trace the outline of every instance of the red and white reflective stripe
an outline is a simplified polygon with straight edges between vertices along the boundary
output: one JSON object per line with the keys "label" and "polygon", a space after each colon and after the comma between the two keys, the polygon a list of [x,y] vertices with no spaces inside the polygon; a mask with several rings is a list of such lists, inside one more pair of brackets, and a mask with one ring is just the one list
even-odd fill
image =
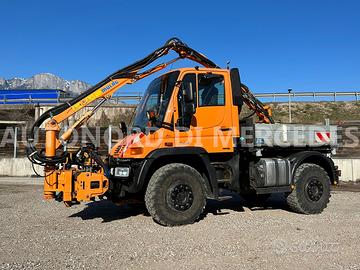
{"label": "red and white reflective stripe", "polygon": [[125,153],[130,146],[131,145],[135,143],[139,143],[141,140],[141,138],[145,136],[145,134],[141,132],[142,133],[138,133],[129,135],[122,140],[122,145],[121,150],[120,157],[123,157]]}
{"label": "red and white reflective stripe", "polygon": [[315,136],[316,142],[322,143],[325,142],[330,142],[330,132],[315,132]]}

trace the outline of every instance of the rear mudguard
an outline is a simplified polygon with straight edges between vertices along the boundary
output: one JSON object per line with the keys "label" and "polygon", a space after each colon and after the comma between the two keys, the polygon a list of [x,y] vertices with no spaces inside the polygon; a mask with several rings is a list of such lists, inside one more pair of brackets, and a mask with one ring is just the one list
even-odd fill
{"label": "rear mudguard", "polygon": [[[291,173],[293,177],[294,177],[296,169],[302,164],[305,163],[311,163],[316,164],[324,168],[325,170],[328,174],[331,180],[331,184],[335,184],[339,181],[337,172],[336,174],[336,169],[334,163],[332,159],[317,151],[303,151],[296,153],[286,158],[291,161]],[[292,178],[292,183],[294,183],[294,178]]]}

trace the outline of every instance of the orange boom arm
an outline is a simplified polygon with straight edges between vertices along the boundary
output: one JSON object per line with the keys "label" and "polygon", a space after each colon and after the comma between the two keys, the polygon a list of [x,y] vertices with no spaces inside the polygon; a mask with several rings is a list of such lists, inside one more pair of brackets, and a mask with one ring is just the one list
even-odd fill
{"label": "orange boom arm", "polygon": [[[163,69],[169,65],[181,59],[186,58],[209,68],[219,68],[216,64],[204,56],[188,46],[176,38],[172,38],[162,47],[156,50],[144,58],[114,73],[99,83],[72,100],[49,110],[39,117],[39,119],[35,122],[28,138],[28,146],[27,150],[30,161],[35,164],[44,165],[54,165],[63,162],[66,158],[66,151],[62,154],[56,156],[56,151],[70,139],[74,130],[82,126],[95,112],[99,107],[115,93],[118,89],[126,84],[131,84]],[[253,96],[246,86],[242,84],[241,91],[241,95],[243,100],[259,117],[264,123],[272,123],[271,111]],[[60,128],[59,124],[77,112],[95,101],[99,101],[97,105],[90,111],[86,113],[80,118],[58,138]],[[34,144],[34,132],[46,119],[51,119],[45,124],[46,136],[46,142],[45,155],[40,151],[37,150]],[[171,61],[157,65],[145,71],[141,71],[142,69],[168,53],[171,50],[175,51],[179,56]]]}
{"label": "orange boom arm", "polygon": [[[78,128],[86,122],[104,102],[110,98],[118,89],[126,84],[131,84],[148,76],[165,68],[170,64],[181,59],[186,58],[194,61],[206,67],[217,68],[218,66],[203,55],[188,47],[188,46],[176,38],[168,40],[165,45],[139,61],[114,73],[96,85],[72,100],[47,111],[35,122],[28,138],[28,146],[27,150],[29,159],[35,164],[44,165],[54,165],[66,160],[66,153],[57,156],[56,151],[69,140],[74,130]],[[93,110],[86,113],[58,138],[60,129],[59,124],[83,108],[98,100],[100,100]],[[51,118],[45,125],[46,135],[46,143],[45,156],[35,148],[34,141],[34,135],[35,131],[45,120]],[[177,52],[179,56],[171,61],[157,65],[141,73],[141,69],[149,65],[161,57],[167,54],[171,50]]]}

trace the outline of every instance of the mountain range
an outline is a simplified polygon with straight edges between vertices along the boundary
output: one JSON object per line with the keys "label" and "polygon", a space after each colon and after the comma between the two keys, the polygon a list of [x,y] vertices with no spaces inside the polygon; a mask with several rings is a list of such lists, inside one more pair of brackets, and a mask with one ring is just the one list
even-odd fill
{"label": "mountain range", "polygon": [[88,89],[91,85],[85,82],[78,80],[66,80],[62,78],[52,74],[48,73],[41,73],[33,76],[29,78],[19,78],[5,79],[0,77],[0,89],[6,90],[25,89],[58,89],[62,90],[71,94],[78,94]]}

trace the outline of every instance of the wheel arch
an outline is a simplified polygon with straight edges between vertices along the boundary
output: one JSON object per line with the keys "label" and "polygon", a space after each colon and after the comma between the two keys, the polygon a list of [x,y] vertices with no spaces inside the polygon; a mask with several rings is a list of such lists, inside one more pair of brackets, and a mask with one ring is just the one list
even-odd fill
{"label": "wheel arch", "polygon": [[206,194],[208,198],[218,198],[218,188],[216,180],[216,175],[215,170],[211,164],[207,152],[203,148],[193,147],[185,147],[183,148],[173,148],[157,149],[153,151],[147,156],[139,174],[137,181],[137,187],[139,188],[146,189],[149,181],[154,172],[159,168],[167,164],[174,163],[182,163],[190,166],[197,170],[203,177],[206,189]]}
{"label": "wheel arch", "polygon": [[310,163],[315,164],[321,167],[326,171],[330,178],[332,184],[334,184],[338,182],[338,178],[333,160],[320,152],[316,151],[303,151],[292,155],[287,158],[290,160],[291,165],[292,183],[294,183],[294,177],[296,169],[302,164],[305,163]]}

